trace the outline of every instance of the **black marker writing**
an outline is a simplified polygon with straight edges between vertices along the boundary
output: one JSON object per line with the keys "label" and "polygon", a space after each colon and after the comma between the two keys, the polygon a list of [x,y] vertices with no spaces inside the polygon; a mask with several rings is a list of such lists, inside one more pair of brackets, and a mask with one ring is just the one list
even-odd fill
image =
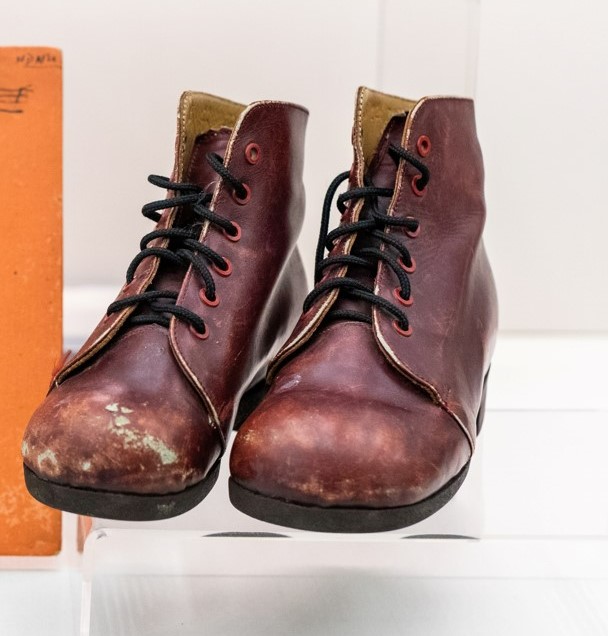
{"label": "black marker writing", "polygon": [[29,68],[38,68],[61,67],[60,61],[57,55],[50,53],[35,54],[28,52],[29,53],[22,54],[16,57],[16,61],[17,63]]}
{"label": "black marker writing", "polygon": [[0,112],[18,114],[23,112],[23,105],[26,101],[28,96],[33,90],[32,86],[28,85],[14,89],[4,88],[0,87]]}

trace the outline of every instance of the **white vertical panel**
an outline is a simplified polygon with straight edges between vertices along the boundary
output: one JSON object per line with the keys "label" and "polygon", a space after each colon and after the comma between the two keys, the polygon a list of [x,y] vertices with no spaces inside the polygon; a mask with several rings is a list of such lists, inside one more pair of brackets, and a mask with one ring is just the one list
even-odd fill
{"label": "white vertical panel", "polygon": [[379,78],[382,88],[386,91],[414,99],[427,95],[448,94],[473,96],[475,89],[479,32],[479,0],[380,0],[382,29],[379,41]]}
{"label": "white vertical panel", "polygon": [[608,174],[608,37],[608,6],[604,0],[581,0],[577,3],[564,0],[512,0],[505,2],[485,0],[482,6],[482,34],[478,91],[478,126],[486,163],[486,189],[489,214],[486,236],[498,284],[501,306],[502,329],[569,330],[608,330],[608,272],[606,183]]}
{"label": "white vertical panel", "polygon": [[[139,207],[158,193],[144,182],[148,172],[166,172],[170,169],[177,98],[183,89],[201,89],[245,101],[271,97],[295,100],[311,108],[305,177],[308,191],[308,216],[302,239],[310,272],[321,202],[327,182],[350,163],[349,137],[355,87],[362,83],[412,98],[431,93],[473,94],[477,0],[311,0],[303,2],[229,0],[133,1],[24,0],[3,6],[0,39],[4,45],[47,43],[65,50],[65,239],[67,283],[118,283],[148,224],[138,216]],[[483,0],[477,93],[478,126],[486,163],[489,218],[486,236],[499,287],[502,329],[605,330],[608,326],[608,295],[604,281],[608,260],[603,241],[608,229],[603,187],[608,165],[605,149],[608,141],[608,42],[604,33],[608,18],[608,5],[601,0],[548,0],[503,2]]]}
{"label": "white vertical panel", "polygon": [[164,196],[163,192],[145,183],[150,172],[165,174],[171,168],[177,101],[183,89],[202,90],[245,102],[271,98],[292,100],[310,108],[305,175],[308,199],[308,215],[302,239],[310,274],[324,190],[336,173],[348,168],[351,160],[350,139],[355,90],[359,84],[375,84],[378,10],[377,0],[357,0],[286,2],[279,0],[182,0],[178,1],[108,0],[83,2],[79,0],[24,0],[3,6],[0,39],[5,44],[51,44],[64,48],[65,86],[65,227],[66,283],[119,283],[144,231],[150,231],[150,223],[138,215],[143,202]]}

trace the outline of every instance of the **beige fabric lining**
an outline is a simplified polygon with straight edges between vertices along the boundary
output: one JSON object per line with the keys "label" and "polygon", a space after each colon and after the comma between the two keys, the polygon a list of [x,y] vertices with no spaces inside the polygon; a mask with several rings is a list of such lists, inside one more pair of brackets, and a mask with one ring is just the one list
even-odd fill
{"label": "beige fabric lining", "polygon": [[393,116],[409,112],[416,106],[416,101],[406,99],[382,93],[362,86],[358,91],[357,102],[357,111],[355,119],[354,138],[355,150],[360,153],[363,165],[367,167],[373,156],[379,143],[385,127]]}
{"label": "beige fabric lining", "polygon": [[178,139],[176,163],[176,177],[179,181],[184,178],[184,167],[188,166],[196,137],[210,130],[224,127],[233,129],[240,115],[246,106],[208,94],[188,91],[182,94],[178,111]]}

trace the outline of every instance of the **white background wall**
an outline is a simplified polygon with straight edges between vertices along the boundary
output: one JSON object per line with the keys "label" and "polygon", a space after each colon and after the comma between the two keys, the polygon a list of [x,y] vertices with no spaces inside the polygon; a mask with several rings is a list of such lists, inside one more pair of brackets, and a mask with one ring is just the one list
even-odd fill
{"label": "white background wall", "polygon": [[[0,45],[54,45],[64,49],[65,115],[65,276],[66,285],[103,284],[118,285],[148,223],[138,214],[142,204],[161,193],[146,183],[147,173],[168,173],[171,164],[177,100],[182,89],[203,90],[246,102],[262,98],[290,99],[310,108],[305,179],[308,193],[308,217],[301,241],[311,270],[323,192],[333,176],[350,165],[349,142],[354,92],[359,83],[413,98],[429,93],[471,93],[477,68],[476,33],[477,0],[268,0],[94,1],[70,0],[9,2],[1,0]],[[603,197],[608,165],[605,149],[608,141],[608,41],[605,37],[608,9],[604,0],[509,0],[482,0],[477,91],[478,128],[486,160],[488,210],[487,241],[499,288],[503,330],[604,330],[608,328],[608,297],[605,284],[608,256],[604,247],[608,223]]]}

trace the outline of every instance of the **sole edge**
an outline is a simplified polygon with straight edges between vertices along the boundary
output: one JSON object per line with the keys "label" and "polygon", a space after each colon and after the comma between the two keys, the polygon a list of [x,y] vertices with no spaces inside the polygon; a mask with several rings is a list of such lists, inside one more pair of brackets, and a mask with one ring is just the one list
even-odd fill
{"label": "sole edge", "polygon": [[49,481],[40,477],[24,464],[24,476],[27,489],[36,500],[48,506],[68,512],[87,516],[126,521],[153,521],[166,519],[181,515],[193,508],[205,498],[216,482],[219,474],[219,460],[212,468],[206,478],[180,492],[163,494],[133,494],[74,487]]}
{"label": "sole edge", "polygon": [[229,494],[231,503],[240,511],[254,518],[282,526],[317,532],[356,533],[382,532],[401,529],[415,524],[429,517],[448,503],[460,488],[466,477],[471,462],[467,462],[456,476],[435,493],[421,501],[406,506],[374,509],[370,508],[322,507],[305,505],[266,496],[243,487],[231,477],[229,481]]}

